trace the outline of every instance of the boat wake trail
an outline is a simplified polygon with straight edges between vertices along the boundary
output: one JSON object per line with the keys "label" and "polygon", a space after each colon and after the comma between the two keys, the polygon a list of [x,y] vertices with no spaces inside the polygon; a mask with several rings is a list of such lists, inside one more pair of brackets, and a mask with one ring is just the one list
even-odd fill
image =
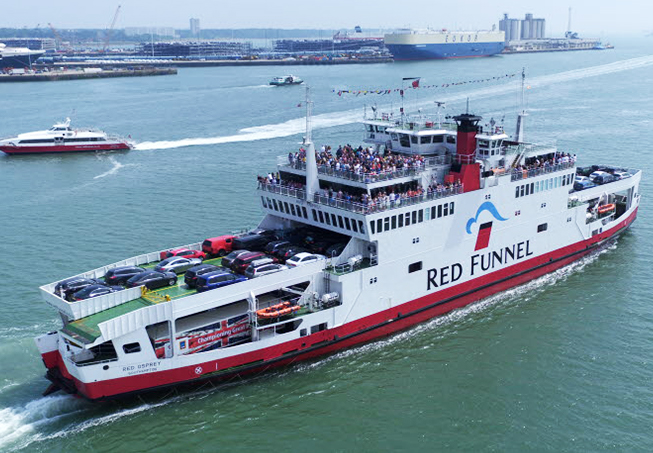
{"label": "boat wake trail", "polygon": [[[116,173],[122,168],[129,166],[133,166],[130,164],[124,165],[119,162],[112,156],[108,156],[107,160],[113,164],[112,168],[109,170],[101,174],[94,177],[95,180],[103,178],[112,175]],[[103,158],[98,155],[98,159],[103,160]]]}
{"label": "boat wake trail", "polygon": [[[179,148],[183,147],[212,145],[279,138],[300,134],[305,130],[305,118],[298,118],[281,123],[272,124],[242,129],[235,135],[204,138],[188,138],[179,140],[167,141],[143,142],[134,147],[138,150],[155,150]],[[653,55],[650,55],[591,67],[531,78],[527,82],[533,87],[539,87],[568,82],[592,77],[639,69],[653,65]],[[465,100],[467,98],[480,99],[515,92],[517,81],[511,83],[474,90],[463,91],[447,96],[437,95],[438,100],[451,103]],[[360,109],[316,115],[312,118],[313,129],[319,129],[356,123],[362,119]],[[418,103],[417,107],[432,107],[434,97],[427,97]],[[390,106],[382,106],[386,111]]]}
{"label": "boat wake trail", "polygon": [[48,423],[52,423],[68,415],[79,412],[78,402],[70,397],[62,395],[63,396],[45,397],[29,402],[22,408],[4,408],[0,409],[0,449],[6,446],[14,444],[14,449],[23,448],[36,440],[36,436],[28,436],[41,425]]}

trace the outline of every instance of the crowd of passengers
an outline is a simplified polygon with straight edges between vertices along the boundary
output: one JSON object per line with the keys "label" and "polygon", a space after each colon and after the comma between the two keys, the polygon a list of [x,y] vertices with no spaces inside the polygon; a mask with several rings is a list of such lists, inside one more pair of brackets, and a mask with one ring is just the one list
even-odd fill
{"label": "crowd of passengers", "polygon": [[544,156],[540,156],[526,159],[524,164],[516,166],[513,170],[515,172],[520,172],[545,168],[549,168],[559,164],[570,163],[576,163],[576,154],[573,154],[561,152],[557,152],[548,158]]}
{"label": "crowd of passengers", "polygon": [[[366,148],[361,146],[354,148],[348,144],[344,146],[340,145],[334,153],[331,146],[323,145],[320,150],[316,152],[316,160],[318,166],[330,168],[336,172],[351,172],[357,174],[375,174],[390,173],[404,169],[418,169],[424,167],[424,159],[421,155],[407,156],[393,154],[387,150],[383,153],[375,151],[373,147]],[[297,152],[288,154],[289,165],[294,166],[300,162],[306,163],[306,151],[302,148]]]}
{"label": "crowd of passengers", "polygon": [[[454,192],[462,187],[460,180],[453,183],[434,183],[428,186],[426,190],[419,184],[403,189],[399,186],[373,191],[372,196],[365,193],[358,195],[348,193],[341,190],[334,191],[333,188],[323,189],[319,189],[315,195],[330,203],[342,202],[360,205],[371,211],[400,206],[410,200],[412,201],[424,199],[425,193],[428,199],[435,198]],[[266,176],[258,176],[257,179],[260,184],[277,185],[298,190],[305,190],[305,185],[301,182],[289,180],[281,180],[278,173],[270,173]]]}

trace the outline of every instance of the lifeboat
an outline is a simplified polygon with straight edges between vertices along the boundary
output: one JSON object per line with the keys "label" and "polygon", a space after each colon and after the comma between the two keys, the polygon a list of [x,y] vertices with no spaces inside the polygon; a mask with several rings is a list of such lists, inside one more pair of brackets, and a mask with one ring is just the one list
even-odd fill
{"label": "lifeboat", "polygon": [[616,209],[616,205],[613,203],[609,204],[607,204],[599,206],[598,209],[598,213],[600,214],[604,214],[609,213],[615,210]]}
{"label": "lifeboat", "polygon": [[298,305],[292,305],[291,302],[286,301],[263,309],[257,310],[257,317],[265,319],[276,318],[288,315],[298,311],[301,307]]}

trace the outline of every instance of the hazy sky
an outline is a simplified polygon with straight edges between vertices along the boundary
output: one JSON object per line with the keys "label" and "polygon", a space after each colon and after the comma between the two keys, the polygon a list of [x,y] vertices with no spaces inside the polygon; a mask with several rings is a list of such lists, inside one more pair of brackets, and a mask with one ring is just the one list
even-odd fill
{"label": "hazy sky", "polygon": [[527,11],[546,19],[546,35],[560,35],[566,30],[568,9],[572,6],[572,28],[586,36],[590,34],[608,36],[612,34],[639,33],[653,29],[653,0],[501,0],[497,1],[479,0],[460,0],[456,1],[420,0],[397,1],[381,0],[248,0],[233,1],[213,0],[68,0],[59,1],[40,0],[4,1],[0,18],[0,27],[33,28],[39,25],[46,28],[49,21],[57,28],[107,28],[118,5],[123,5],[115,28],[135,26],[151,26],[189,28],[189,17],[200,18],[202,28],[314,28],[329,30],[343,28],[352,28],[356,25],[369,28],[424,27],[458,29],[488,29],[498,22],[504,12],[521,19]]}

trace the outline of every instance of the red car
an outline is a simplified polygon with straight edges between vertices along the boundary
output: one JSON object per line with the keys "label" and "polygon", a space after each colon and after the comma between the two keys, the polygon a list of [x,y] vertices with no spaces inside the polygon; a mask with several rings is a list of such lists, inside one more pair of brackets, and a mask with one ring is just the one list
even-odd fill
{"label": "red car", "polygon": [[187,258],[198,258],[203,260],[206,258],[206,254],[201,251],[188,249],[184,248],[169,250],[160,253],[160,259],[163,260],[170,257],[177,256]]}

